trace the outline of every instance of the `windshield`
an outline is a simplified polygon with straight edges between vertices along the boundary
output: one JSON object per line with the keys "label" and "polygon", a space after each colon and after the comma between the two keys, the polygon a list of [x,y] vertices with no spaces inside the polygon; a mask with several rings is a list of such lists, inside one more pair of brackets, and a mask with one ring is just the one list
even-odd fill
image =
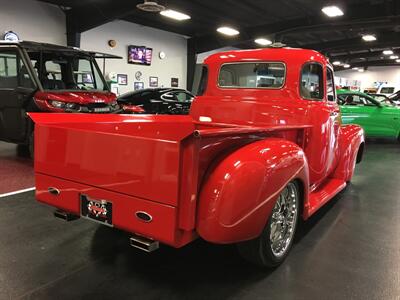
{"label": "windshield", "polygon": [[33,66],[42,85],[45,90],[55,90],[104,91],[108,91],[108,87],[105,83],[103,75],[99,71],[99,69],[94,59],[86,55],[79,55],[79,53],[47,52],[28,52]]}
{"label": "windshield", "polygon": [[393,87],[382,87],[380,91],[380,93],[385,94],[390,94],[394,93],[395,88]]}

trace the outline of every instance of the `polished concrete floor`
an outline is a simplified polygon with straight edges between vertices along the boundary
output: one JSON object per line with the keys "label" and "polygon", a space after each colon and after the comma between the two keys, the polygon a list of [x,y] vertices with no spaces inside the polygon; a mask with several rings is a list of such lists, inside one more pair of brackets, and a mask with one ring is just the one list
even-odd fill
{"label": "polished concrete floor", "polygon": [[83,220],[67,223],[52,217],[52,209],[35,202],[33,192],[21,194],[0,199],[0,299],[341,299],[400,299],[400,143],[369,143],[364,162],[358,167],[352,184],[305,224],[290,255],[284,264],[276,270],[265,270],[256,268],[241,260],[233,246],[217,246],[198,241],[180,250],[164,247],[152,254],[141,253],[129,246],[126,234]]}

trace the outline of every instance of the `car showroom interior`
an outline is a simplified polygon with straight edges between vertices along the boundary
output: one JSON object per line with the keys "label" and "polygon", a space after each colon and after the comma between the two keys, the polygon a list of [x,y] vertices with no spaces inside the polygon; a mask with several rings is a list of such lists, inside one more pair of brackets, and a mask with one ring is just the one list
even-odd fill
{"label": "car showroom interior", "polygon": [[220,0],[0,0],[0,299],[384,299],[400,299],[400,0]]}

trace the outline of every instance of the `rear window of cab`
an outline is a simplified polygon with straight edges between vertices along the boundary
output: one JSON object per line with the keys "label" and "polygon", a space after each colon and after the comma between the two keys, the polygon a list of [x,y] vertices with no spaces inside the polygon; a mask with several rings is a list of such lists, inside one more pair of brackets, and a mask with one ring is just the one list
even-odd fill
{"label": "rear window of cab", "polygon": [[246,63],[231,63],[223,64],[221,67],[218,79],[218,86],[222,88],[240,88],[263,89],[278,89],[284,87],[286,72],[286,67],[284,63],[278,62],[270,62],[250,63],[244,62]]}

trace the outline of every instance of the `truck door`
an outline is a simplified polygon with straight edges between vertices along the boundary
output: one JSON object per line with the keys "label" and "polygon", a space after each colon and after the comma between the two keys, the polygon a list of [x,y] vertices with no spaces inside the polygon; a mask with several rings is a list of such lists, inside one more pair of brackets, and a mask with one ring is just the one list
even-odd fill
{"label": "truck door", "polygon": [[308,101],[308,106],[307,117],[309,122],[312,126],[305,147],[305,151],[309,165],[310,182],[312,190],[327,177],[328,173],[333,167],[335,163],[336,156],[335,152],[337,132],[339,128],[339,123],[336,129],[332,128],[333,124],[338,121],[337,106],[331,101],[328,103],[325,91],[326,81],[324,74],[324,66],[319,63],[311,62],[304,65],[301,72],[300,93],[301,97],[304,101]]}
{"label": "truck door", "polygon": [[326,95],[327,105],[329,112],[330,119],[329,122],[330,123],[329,130],[329,143],[330,143],[328,152],[327,163],[327,176],[336,168],[338,162],[339,154],[338,139],[341,123],[340,113],[340,109],[337,103],[336,95],[336,91],[334,79],[334,72],[330,67],[326,67]]}
{"label": "truck door", "polygon": [[23,60],[22,55],[18,48],[9,46],[7,47],[0,47],[0,140],[18,143],[25,143],[28,134],[27,129],[28,119],[26,115],[26,105],[30,100],[35,89],[35,85],[32,80],[30,73]]}

